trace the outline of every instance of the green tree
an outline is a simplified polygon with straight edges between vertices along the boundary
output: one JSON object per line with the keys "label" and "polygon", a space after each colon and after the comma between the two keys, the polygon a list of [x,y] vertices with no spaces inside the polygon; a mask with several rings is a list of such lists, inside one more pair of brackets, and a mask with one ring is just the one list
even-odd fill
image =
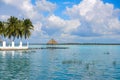
{"label": "green tree", "polygon": [[17,18],[13,16],[12,16],[8,19],[7,23],[8,27],[7,25],[6,31],[6,35],[9,39],[13,38],[13,42],[18,34],[18,30],[17,32],[18,27],[17,29],[18,23],[18,18]]}
{"label": "green tree", "polygon": [[5,22],[0,21],[0,36],[3,37],[1,38],[6,37],[6,26]]}
{"label": "green tree", "polygon": [[13,16],[9,17],[11,18],[8,18],[7,22],[1,22],[0,20],[0,35],[4,35],[4,37],[6,37],[13,40],[11,41],[14,41],[16,37],[18,39],[21,38],[21,40],[24,36],[25,39],[30,37],[31,36],[31,32],[33,29],[34,28],[32,23],[30,19],[25,19],[21,20]]}
{"label": "green tree", "polygon": [[23,28],[24,30],[23,25],[23,21],[22,20],[18,20],[16,31],[15,34],[16,32],[16,36],[19,40],[20,37],[22,40],[23,36],[23,30],[24,32]]}
{"label": "green tree", "polygon": [[4,25],[2,21],[0,21],[0,22],[0,35],[3,35],[4,31],[3,33]]}
{"label": "green tree", "polygon": [[34,26],[33,26],[31,21],[29,20],[31,19],[25,19],[23,22],[23,34],[25,39],[30,37],[31,35],[31,30],[34,30]]}

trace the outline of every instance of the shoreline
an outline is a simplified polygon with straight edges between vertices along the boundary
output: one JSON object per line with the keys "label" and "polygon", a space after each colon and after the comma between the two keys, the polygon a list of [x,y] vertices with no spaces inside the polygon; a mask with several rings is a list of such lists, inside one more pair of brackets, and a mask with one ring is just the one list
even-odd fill
{"label": "shoreline", "polygon": [[120,43],[64,43],[52,44],[40,43],[30,43],[30,45],[120,45]]}

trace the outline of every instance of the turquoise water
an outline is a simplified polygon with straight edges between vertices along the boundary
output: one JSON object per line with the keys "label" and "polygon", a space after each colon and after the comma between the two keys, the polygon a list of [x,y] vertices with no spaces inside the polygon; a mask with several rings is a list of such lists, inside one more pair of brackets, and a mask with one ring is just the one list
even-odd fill
{"label": "turquoise water", "polygon": [[[21,51],[0,51],[0,80],[120,80],[120,45],[56,45],[57,47],[60,46],[60,47],[64,46],[65,47],[70,47],[67,49],[36,49]],[[46,45],[32,45],[29,47],[34,48],[46,47]]]}

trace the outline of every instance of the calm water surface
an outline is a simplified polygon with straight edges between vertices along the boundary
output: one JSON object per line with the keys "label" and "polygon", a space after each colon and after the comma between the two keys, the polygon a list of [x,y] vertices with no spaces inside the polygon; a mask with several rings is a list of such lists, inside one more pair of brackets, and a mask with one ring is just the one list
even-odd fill
{"label": "calm water surface", "polygon": [[[58,46],[63,46],[70,47],[67,49],[36,49],[21,51],[0,51],[0,80],[120,80],[120,46],[118,45],[60,45]],[[46,47],[46,45],[32,45],[29,47],[34,48]]]}

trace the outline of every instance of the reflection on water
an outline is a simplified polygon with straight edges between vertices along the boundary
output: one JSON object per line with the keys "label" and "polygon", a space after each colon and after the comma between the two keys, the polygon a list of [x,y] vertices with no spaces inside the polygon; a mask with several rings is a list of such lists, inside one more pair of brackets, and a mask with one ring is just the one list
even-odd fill
{"label": "reflection on water", "polygon": [[[0,80],[120,80],[120,53],[119,55],[120,46],[92,46],[86,45],[88,46],[82,45],[73,45],[75,46],[68,45],[69,49],[38,49],[34,50],[16,51],[0,51]],[[39,47],[38,44],[37,47]]]}
{"label": "reflection on water", "polygon": [[0,54],[0,80],[14,80],[12,79],[19,80],[17,79],[22,80],[29,80],[29,75],[30,77],[29,73],[30,71],[29,70],[30,66],[30,62],[29,58],[28,58],[25,56],[21,56],[21,52],[11,51],[1,51]]}

